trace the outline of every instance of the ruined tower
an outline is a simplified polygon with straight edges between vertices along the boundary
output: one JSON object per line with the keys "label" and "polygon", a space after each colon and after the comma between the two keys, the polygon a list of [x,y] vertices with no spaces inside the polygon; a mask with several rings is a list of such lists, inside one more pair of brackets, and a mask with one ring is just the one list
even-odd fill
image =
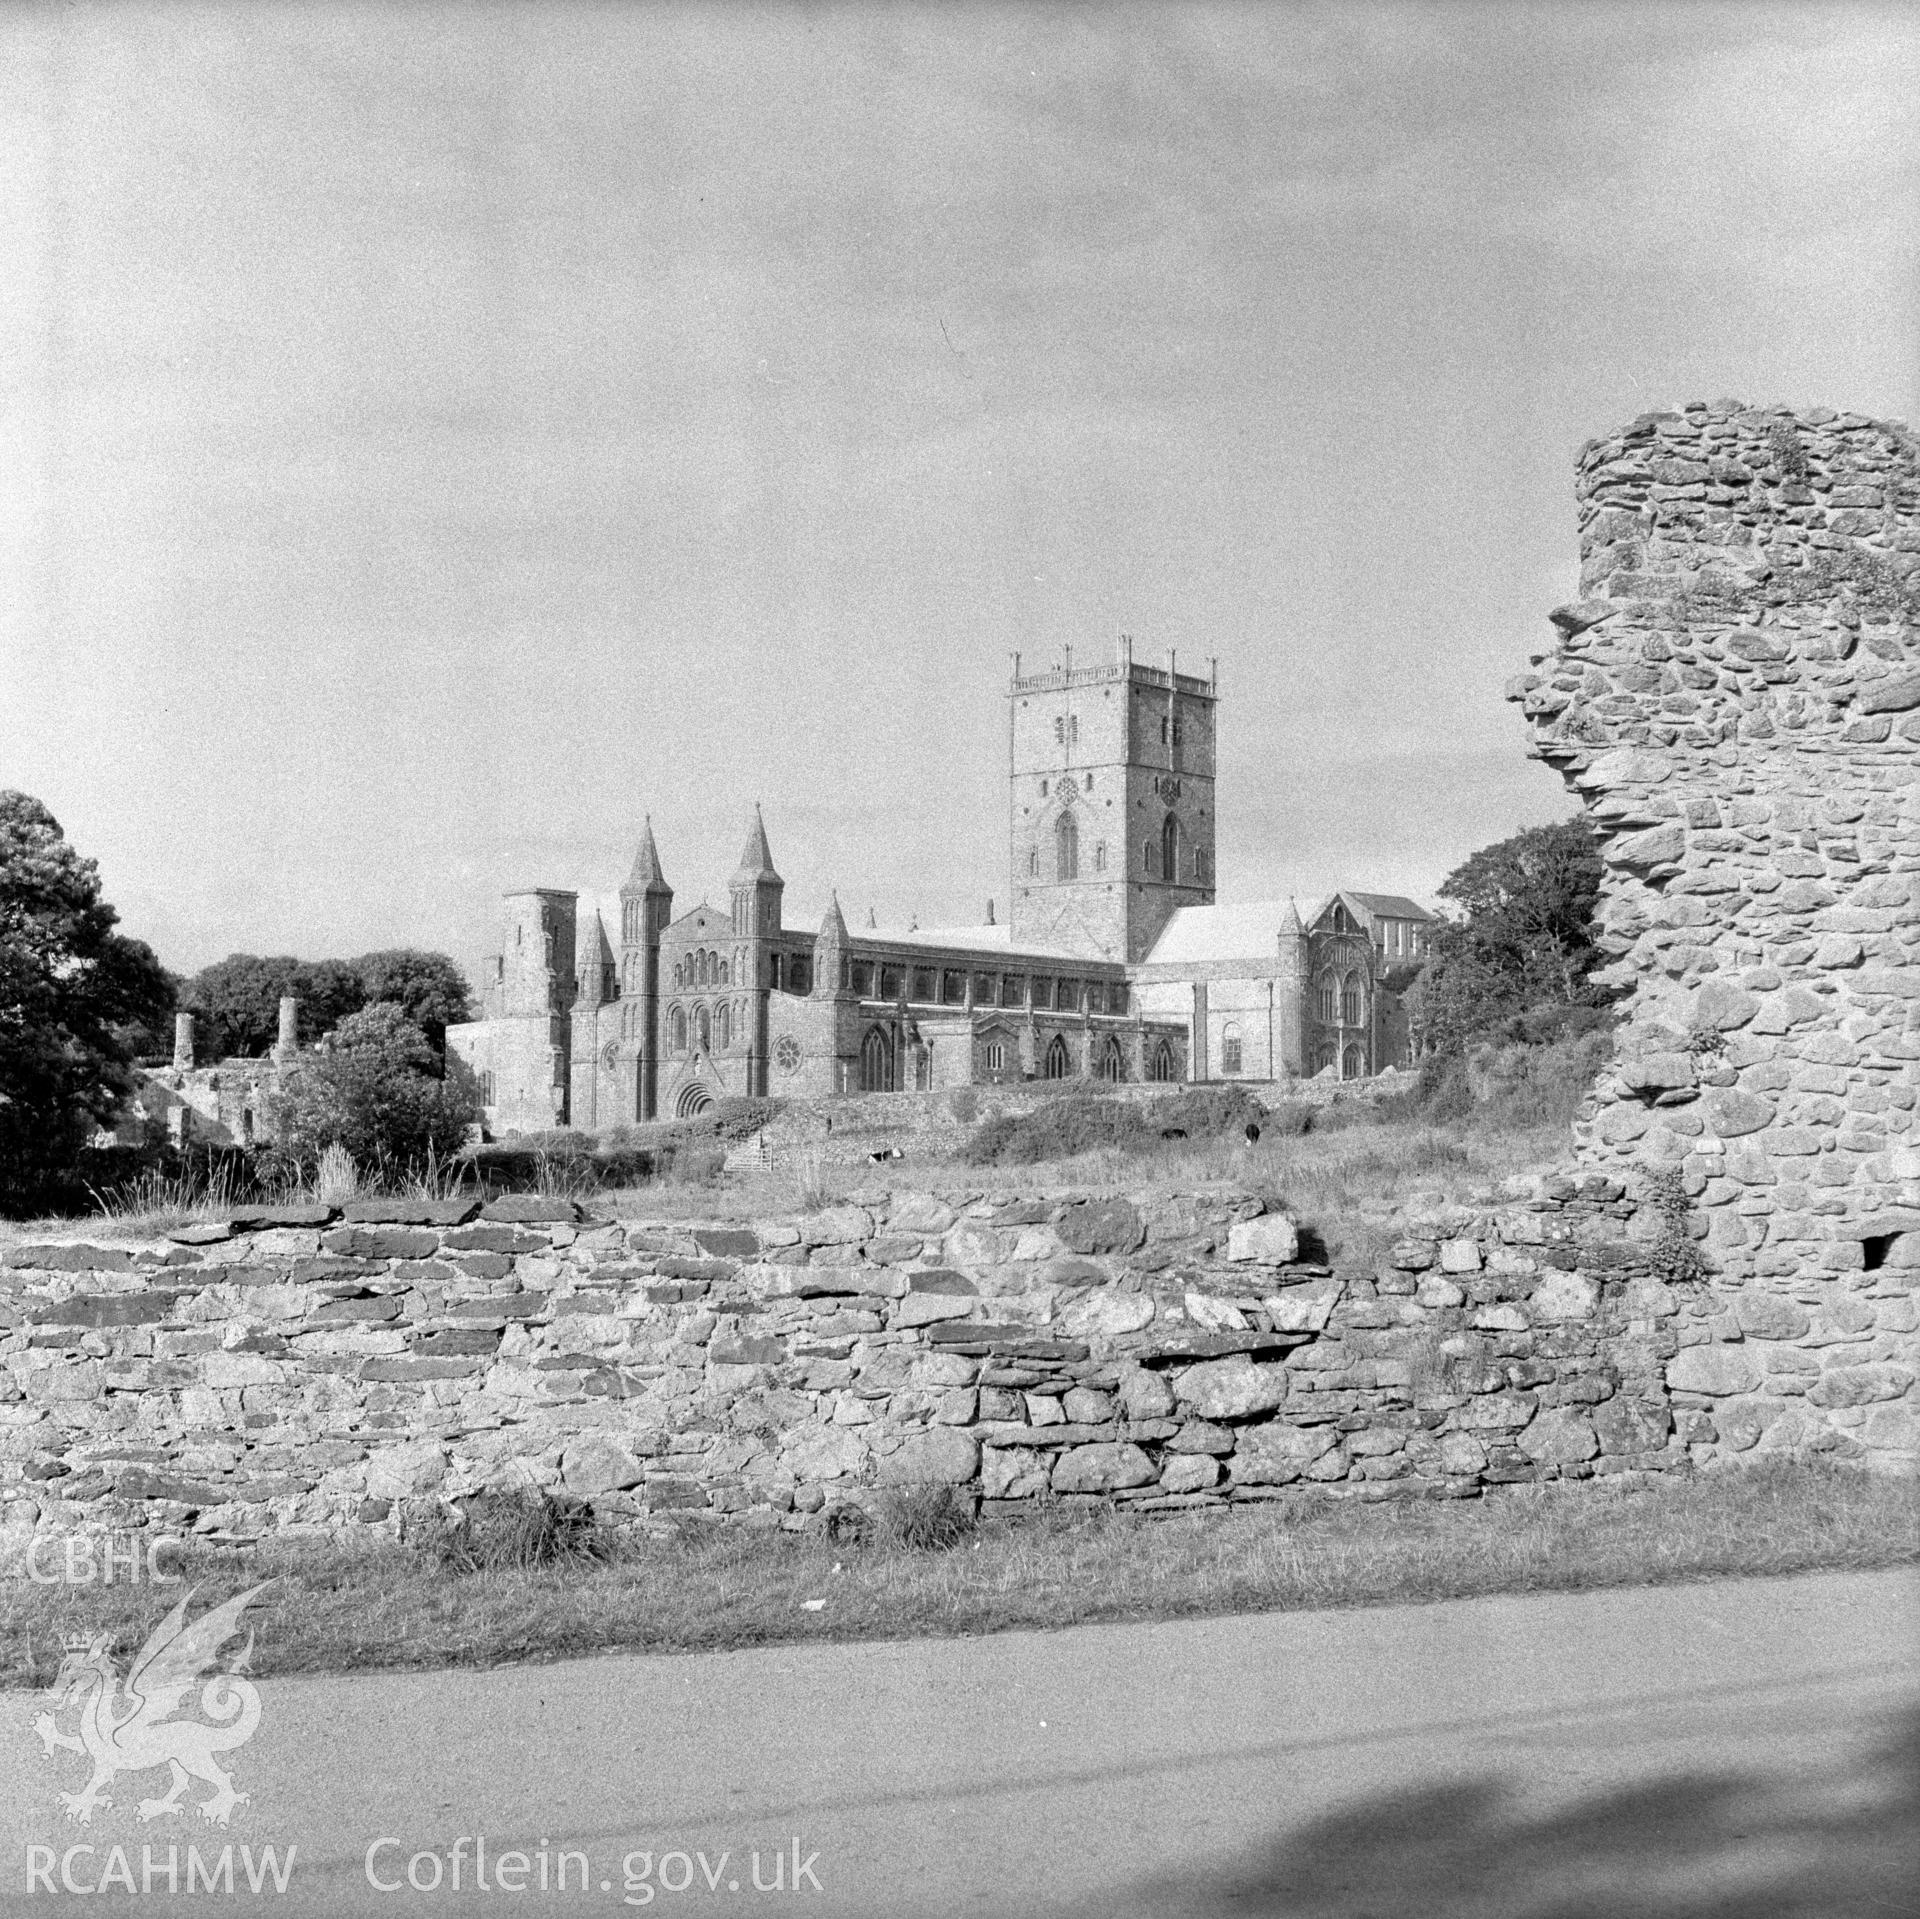
{"label": "ruined tower", "polygon": [[1581,600],[1553,611],[1554,637],[1510,691],[1533,721],[1536,754],[1561,771],[1585,802],[1607,866],[1597,921],[1609,979],[1626,990],[1621,1031],[1575,1133],[1580,1159],[1653,1197],[1670,1213],[1676,1273],[1702,1225],[1704,1270],[1690,1275],[1681,1348],[1667,1367],[1668,1385],[1694,1398],[1682,1435],[1701,1450],[1820,1449],[1876,1459],[1920,1455],[1912,1294],[1920,1262],[1920,784],[1920,440],[1900,425],[1819,409],[1797,413],[1725,402],[1645,415],[1580,454]]}
{"label": "ruined tower", "polygon": [[575,956],[577,895],[570,890],[532,889],[507,895],[507,938],[499,961],[497,1037],[493,1067],[499,1082],[498,1122],[503,1130],[538,1131],[570,1123],[570,1019],[576,996]]}

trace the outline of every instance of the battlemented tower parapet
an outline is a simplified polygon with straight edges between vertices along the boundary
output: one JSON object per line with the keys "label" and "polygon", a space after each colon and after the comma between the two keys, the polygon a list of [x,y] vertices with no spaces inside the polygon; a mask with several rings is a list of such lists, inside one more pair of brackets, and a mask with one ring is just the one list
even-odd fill
{"label": "battlemented tower parapet", "polygon": [[1557,636],[1510,691],[1533,722],[1536,755],[1558,768],[1584,799],[1607,860],[1599,927],[1612,981],[1628,990],[1618,1046],[1575,1133],[1581,1158],[1610,1173],[1667,1174],[1706,1225],[1711,1286],[1727,1295],[1720,1339],[1674,1358],[1668,1382],[1714,1409],[1699,1442],[1724,1449],[1821,1445],[1882,1456],[1920,1452],[1911,1295],[1920,1267],[1920,674],[1920,442],[1903,426],[1821,409],[1799,413],[1724,402],[1646,416],[1580,454],[1581,599],[1551,615]]}
{"label": "battlemented tower parapet", "polygon": [[1134,660],[1131,640],[1122,635],[1109,661],[1077,664],[1070,648],[1062,664],[1025,674],[1016,654],[1009,689],[1010,925],[1013,944],[1123,962],[1140,961],[1178,907],[1213,903],[1215,879],[1215,678],[1181,673],[1173,652],[1162,667]]}

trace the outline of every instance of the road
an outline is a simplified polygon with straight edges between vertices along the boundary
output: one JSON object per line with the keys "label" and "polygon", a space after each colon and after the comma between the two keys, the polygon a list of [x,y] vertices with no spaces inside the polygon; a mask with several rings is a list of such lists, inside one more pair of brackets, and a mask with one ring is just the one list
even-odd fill
{"label": "road", "polygon": [[[0,1911],[47,1913],[106,1877],[83,1910],[125,1902],[174,1912],[375,1914],[698,1912],[1028,1919],[1224,1919],[1225,1914],[1352,1919],[1642,1919],[1841,1919],[1920,1912],[1920,1576],[1878,1572],[942,1640],[587,1661],[477,1673],[265,1680],[260,1727],[231,1763],[250,1799],[223,1832],[194,1817],[139,1823],[131,1807],[164,1776],[121,1777],[114,1806],[82,1829],[60,1817],[55,1790],[80,1783],[80,1757],[44,1758],[28,1724],[43,1696],[0,1696]],[[167,1847],[193,1844],[206,1866],[233,1845],[236,1891],[166,1896]],[[297,1849],[284,1892],[246,1890],[263,1845]],[[136,1887],[150,1846],[152,1893],[127,1900],[112,1867],[117,1844]],[[550,1878],[567,1851],[568,1891],[538,1892],[542,1845]],[[485,1840],[487,1891],[474,1888],[476,1840]]]}

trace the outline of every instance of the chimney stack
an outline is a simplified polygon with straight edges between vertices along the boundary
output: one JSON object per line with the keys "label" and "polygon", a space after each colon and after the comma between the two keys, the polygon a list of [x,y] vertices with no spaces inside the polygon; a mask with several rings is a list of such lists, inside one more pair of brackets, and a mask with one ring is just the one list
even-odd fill
{"label": "chimney stack", "polygon": [[176,1012],[174,1026],[173,1069],[182,1071],[191,1070],[195,1067],[195,1039],[194,1016],[190,1011]]}
{"label": "chimney stack", "polygon": [[297,1050],[298,1018],[298,998],[291,995],[282,995],[279,1001],[278,1016],[278,1036],[273,1055],[276,1060],[284,1061],[292,1058]]}

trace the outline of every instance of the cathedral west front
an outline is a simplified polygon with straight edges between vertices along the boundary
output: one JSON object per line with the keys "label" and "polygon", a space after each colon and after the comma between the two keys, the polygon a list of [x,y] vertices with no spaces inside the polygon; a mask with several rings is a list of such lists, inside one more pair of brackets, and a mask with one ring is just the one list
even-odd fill
{"label": "cathedral west front", "polygon": [[448,1043],[479,1075],[492,1133],[581,1128],[696,1114],[728,1096],[793,1096],[926,1090],[1039,1078],[1131,1081],[1369,1075],[1407,1060],[1410,1042],[1401,996],[1417,971],[1431,914],[1400,896],[1341,892],[1322,902],[1215,903],[1215,679],[1137,660],[1124,637],[1109,660],[1023,673],[1017,655],[1008,689],[1009,911],[1004,923],[944,929],[849,930],[836,897],[815,929],[790,928],[766,828],[756,807],[723,909],[703,903],[679,916],[649,822],[620,895],[617,938],[575,892],[542,888],[509,894],[503,944],[481,983],[482,1019],[448,1029]]}

